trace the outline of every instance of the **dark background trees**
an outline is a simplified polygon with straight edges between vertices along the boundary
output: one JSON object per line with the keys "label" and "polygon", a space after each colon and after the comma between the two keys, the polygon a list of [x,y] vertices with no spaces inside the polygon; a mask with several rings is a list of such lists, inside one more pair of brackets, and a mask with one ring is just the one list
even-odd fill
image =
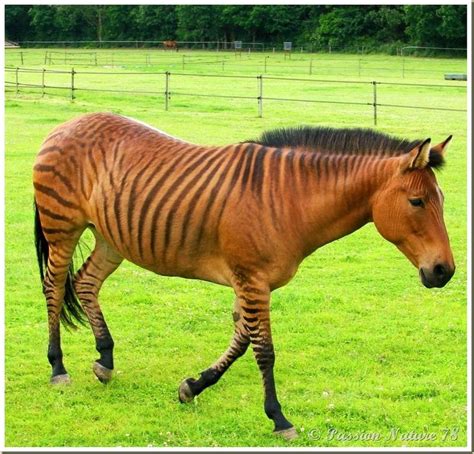
{"label": "dark background trees", "polygon": [[390,50],[390,45],[401,44],[447,47],[466,47],[466,37],[467,9],[465,5],[351,5],[344,6],[328,5],[116,5],[48,6],[44,5],[6,5],[5,10],[5,23],[7,39],[18,41],[34,40],[43,41],[75,40],[79,41],[92,40],[100,41],[115,40],[159,40],[174,39],[182,41],[235,41],[273,43],[280,45],[284,41],[291,41],[298,46],[318,48],[351,49],[364,47],[368,50]]}

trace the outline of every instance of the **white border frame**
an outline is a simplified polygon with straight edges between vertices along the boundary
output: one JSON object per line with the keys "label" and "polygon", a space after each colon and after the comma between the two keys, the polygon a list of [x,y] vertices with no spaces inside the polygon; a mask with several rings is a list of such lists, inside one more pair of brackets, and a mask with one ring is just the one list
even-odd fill
{"label": "white border frame", "polygon": [[[319,452],[472,452],[472,309],[471,305],[472,285],[472,168],[473,161],[472,154],[472,93],[472,12],[473,4],[467,1],[459,0],[417,0],[393,1],[381,0],[370,4],[387,5],[405,4],[454,5],[467,5],[468,10],[467,17],[468,26],[467,45],[468,82],[467,87],[468,101],[467,124],[467,186],[468,190],[467,199],[467,244],[468,248],[467,265],[467,378],[467,447],[439,447],[435,448],[397,447],[367,447],[309,448],[305,447],[271,448],[147,448],[5,448],[5,418],[4,399],[0,399],[2,403],[0,443],[3,452],[159,452],[163,451],[190,452],[252,452],[259,451],[264,452],[287,451]],[[51,5],[67,3],[71,5],[98,4],[197,4],[214,5],[227,3],[223,0],[176,0],[172,1],[128,0],[104,0],[100,1],[82,0],[70,0],[66,2],[59,0],[14,0],[6,1],[2,0],[0,14],[0,19],[4,25],[4,4],[28,5],[39,4]],[[2,234],[0,242],[0,285],[3,290],[2,295],[3,308],[5,303],[4,299],[5,279],[5,189],[4,156],[0,165],[0,192],[2,207],[0,211],[0,230]],[[240,0],[232,0],[232,4],[317,4],[346,5],[351,4],[362,5],[370,3],[365,1],[337,0],[328,1],[268,0],[252,1]],[[4,380],[5,374],[4,359],[0,363],[0,385],[1,397],[5,392]],[[4,311],[0,309],[0,333],[4,342],[5,336],[5,322]],[[0,95],[5,119],[5,94],[3,88]],[[5,124],[1,121],[0,132],[5,144]],[[1,357],[5,359],[5,347],[2,341],[1,348]],[[3,70],[4,66],[4,51],[0,58]],[[2,69],[1,80],[4,87],[4,73]],[[5,30],[3,26],[2,36],[5,43]]]}

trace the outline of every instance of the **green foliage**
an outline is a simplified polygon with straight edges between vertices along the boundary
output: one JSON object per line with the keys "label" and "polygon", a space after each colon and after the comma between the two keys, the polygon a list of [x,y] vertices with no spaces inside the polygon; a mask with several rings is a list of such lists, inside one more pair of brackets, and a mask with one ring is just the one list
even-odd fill
{"label": "green foliage", "polygon": [[175,6],[169,5],[153,6],[155,5],[141,5],[133,8],[134,14],[133,20],[138,24],[136,36],[134,38],[141,40],[156,40],[176,39],[177,21],[175,10]]}
{"label": "green foliage", "polygon": [[456,40],[455,42],[462,46],[465,46],[465,39],[467,31],[467,8],[450,8],[449,5],[441,5],[437,10],[437,15],[441,18],[441,22],[439,31],[440,35],[448,39]]}
{"label": "green foliage", "polygon": [[467,9],[465,5],[355,5],[335,6],[307,5],[102,5],[49,6],[43,5],[24,6],[6,5],[5,21],[7,38],[19,40],[155,40],[175,39],[183,41],[228,41],[241,40],[247,42],[281,43],[288,40],[303,46],[342,48],[349,49],[362,46],[375,49],[394,42],[402,42],[412,45],[451,47],[466,47]]}
{"label": "green foliage", "polygon": [[466,47],[467,10],[465,5],[460,5],[456,8],[452,8],[452,5],[404,5],[407,26],[406,32],[412,44],[417,45],[429,46],[452,47]]}
{"label": "green foliage", "polygon": [[14,41],[24,40],[29,37],[29,33],[30,19],[28,15],[28,11],[29,7],[22,5],[8,5],[8,7],[5,7],[5,27],[7,38]]}
{"label": "green foliage", "polygon": [[197,5],[179,5],[175,7],[178,24],[177,34],[180,39],[186,41],[215,41],[219,39],[220,30],[219,15],[220,9],[213,6]]}
{"label": "green foliage", "polygon": [[343,8],[336,8],[320,17],[319,22],[319,27],[316,32],[315,38],[318,45],[326,47],[327,46],[343,48],[350,41],[352,37],[360,36],[364,28],[365,16],[365,11],[357,7],[351,6]]}

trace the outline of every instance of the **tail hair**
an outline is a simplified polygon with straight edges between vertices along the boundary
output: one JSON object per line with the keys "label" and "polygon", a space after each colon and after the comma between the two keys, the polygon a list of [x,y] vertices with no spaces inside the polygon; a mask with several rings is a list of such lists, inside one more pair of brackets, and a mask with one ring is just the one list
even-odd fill
{"label": "tail hair", "polygon": [[[85,325],[85,313],[78,299],[73,285],[74,277],[74,267],[72,258],[65,284],[65,290],[64,303],[61,308],[60,319],[64,326],[69,329],[77,329],[76,321],[80,325]],[[47,239],[45,238],[36,202],[34,202],[35,218],[35,227],[34,231],[35,241],[35,245],[40,275],[42,284],[44,285],[45,271],[47,268],[49,253],[49,245]]]}

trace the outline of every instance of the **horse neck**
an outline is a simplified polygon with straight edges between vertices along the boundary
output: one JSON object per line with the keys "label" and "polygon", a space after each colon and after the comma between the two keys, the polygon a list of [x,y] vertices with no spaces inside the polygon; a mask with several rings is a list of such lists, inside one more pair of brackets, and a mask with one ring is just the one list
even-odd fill
{"label": "horse neck", "polygon": [[393,159],[383,159],[368,155],[342,155],[307,152],[305,157],[313,176],[308,181],[304,190],[295,195],[301,203],[298,203],[299,215],[301,220],[299,236],[304,239],[303,249],[305,256],[321,246],[353,232],[372,220],[372,205],[378,191],[390,177],[393,172]]}

